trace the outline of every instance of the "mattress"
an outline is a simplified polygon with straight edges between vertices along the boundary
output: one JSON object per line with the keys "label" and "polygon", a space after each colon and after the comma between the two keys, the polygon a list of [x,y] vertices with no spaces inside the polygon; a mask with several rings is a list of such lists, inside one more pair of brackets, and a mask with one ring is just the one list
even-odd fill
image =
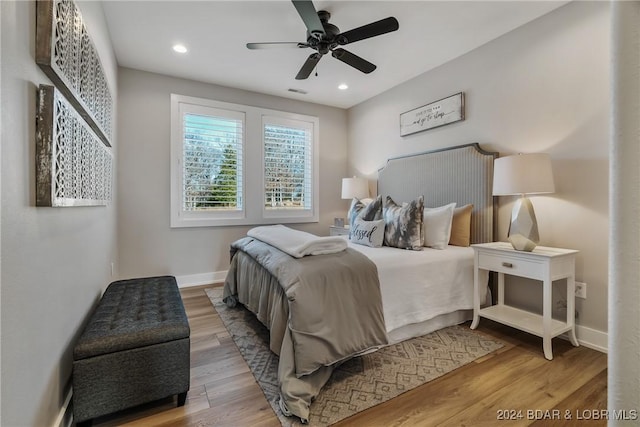
{"label": "mattress", "polygon": [[[349,242],[349,247],[361,252],[376,264],[380,283],[386,330],[390,337],[397,330],[406,326],[421,323],[455,311],[473,309],[473,274],[474,250],[470,247],[449,246],[443,250],[424,248],[420,251],[406,250],[388,247],[373,248]],[[488,276],[485,271],[480,277],[481,301],[485,300]]]}

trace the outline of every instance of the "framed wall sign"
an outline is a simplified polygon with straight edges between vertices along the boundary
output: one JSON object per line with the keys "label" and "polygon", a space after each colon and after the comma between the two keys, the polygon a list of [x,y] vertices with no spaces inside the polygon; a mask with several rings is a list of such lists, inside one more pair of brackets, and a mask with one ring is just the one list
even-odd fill
{"label": "framed wall sign", "polygon": [[462,92],[456,94],[400,114],[400,135],[404,136],[456,122],[464,120],[464,93]]}

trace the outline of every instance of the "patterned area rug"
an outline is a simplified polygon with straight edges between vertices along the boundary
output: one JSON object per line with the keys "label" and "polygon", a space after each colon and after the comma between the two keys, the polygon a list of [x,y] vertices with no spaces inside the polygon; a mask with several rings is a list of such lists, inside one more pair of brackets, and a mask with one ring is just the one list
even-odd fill
{"label": "patterned area rug", "polygon": [[[310,426],[327,426],[392,398],[454,370],[502,347],[502,343],[490,339],[465,327],[452,326],[421,337],[411,339],[347,361],[334,371],[330,379],[311,406]],[[285,417],[278,407],[279,391],[277,379],[278,357],[268,349],[269,332],[252,313],[242,307],[228,308],[222,301],[222,288],[205,290],[277,416],[285,427],[301,425],[296,417]]]}

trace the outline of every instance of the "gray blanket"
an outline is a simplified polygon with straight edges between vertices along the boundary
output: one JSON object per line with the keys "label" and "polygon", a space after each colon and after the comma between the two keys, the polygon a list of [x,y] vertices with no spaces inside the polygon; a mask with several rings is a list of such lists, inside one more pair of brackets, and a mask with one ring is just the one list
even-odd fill
{"label": "gray blanket", "polygon": [[288,410],[302,419],[308,419],[310,403],[328,379],[335,365],[351,357],[382,346],[387,343],[376,265],[365,256],[351,249],[333,254],[312,256],[296,259],[256,239],[245,237],[232,244],[232,260],[225,284],[223,298],[228,305],[238,301],[257,314],[259,319],[271,330],[271,349],[280,355],[278,374],[282,398]]}

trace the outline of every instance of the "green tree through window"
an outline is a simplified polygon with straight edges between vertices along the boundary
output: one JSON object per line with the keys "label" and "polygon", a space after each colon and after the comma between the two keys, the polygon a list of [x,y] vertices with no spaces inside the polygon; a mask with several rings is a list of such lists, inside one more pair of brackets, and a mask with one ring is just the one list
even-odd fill
{"label": "green tree through window", "polygon": [[206,197],[209,201],[209,204],[214,203],[220,207],[236,207],[238,202],[237,179],[237,151],[231,145],[227,145],[223,152],[221,165],[217,174],[213,180],[213,184],[210,188]]}

